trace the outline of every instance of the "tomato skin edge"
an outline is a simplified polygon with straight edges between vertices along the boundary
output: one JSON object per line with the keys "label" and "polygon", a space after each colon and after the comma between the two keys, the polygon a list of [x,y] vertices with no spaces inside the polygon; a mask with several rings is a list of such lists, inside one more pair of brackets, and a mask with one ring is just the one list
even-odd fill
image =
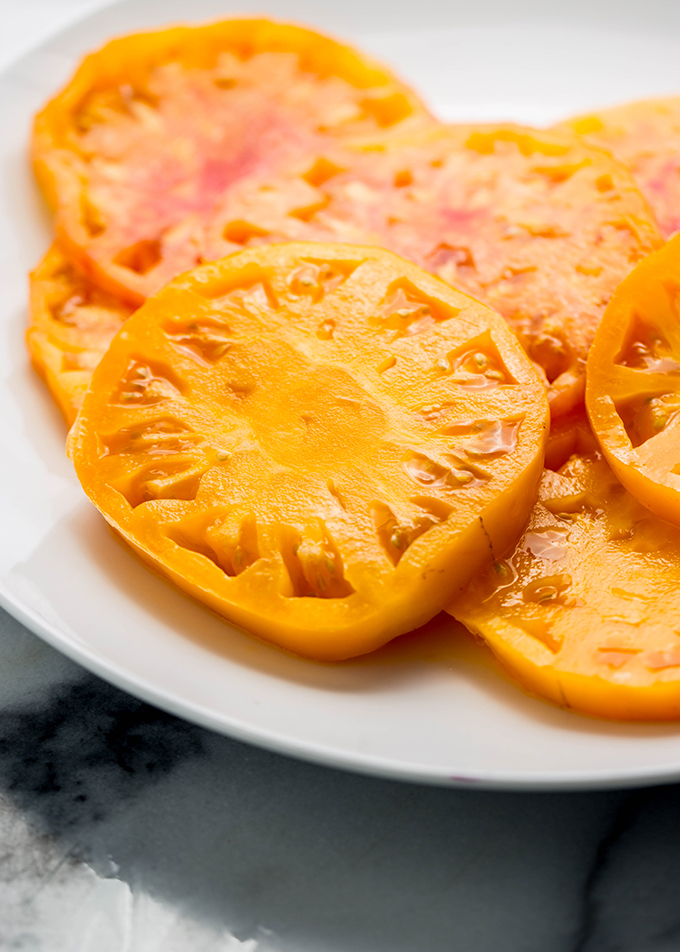
{"label": "tomato skin edge", "polygon": [[[362,619],[361,632],[357,633],[356,619],[352,619],[349,629],[335,628],[306,630],[293,624],[285,624],[281,618],[267,618],[263,627],[261,614],[256,616],[233,605],[225,606],[224,600],[171,567],[128,535],[117,523],[110,523],[115,532],[133,551],[137,557],[155,572],[168,579],[184,592],[208,607],[227,621],[240,627],[247,633],[270,644],[266,629],[271,625],[276,625],[276,645],[297,655],[314,660],[327,662],[342,661],[374,651],[398,636],[418,628],[441,610],[456,591],[463,587],[468,578],[487,563],[489,558],[489,546],[488,535],[478,519],[468,531],[467,557],[463,572],[452,572],[445,585],[437,584],[441,591],[439,607],[418,613],[413,611],[414,595],[408,589],[399,603],[394,603],[388,625],[383,617],[373,622],[369,619]],[[445,570],[432,567],[433,577]],[[522,530],[521,526],[511,534],[515,539]],[[343,643],[339,651],[335,641],[339,638]],[[420,589],[418,595],[422,598],[428,593]]]}
{"label": "tomato skin edge", "polygon": [[665,280],[677,280],[680,275],[680,234],[644,259],[617,288],[608,306],[587,358],[585,404],[591,427],[605,458],[622,485],[644,506],[657,516],[680,527],[680,478],[676,488],[668,483],[669,474],[661,473],[661,479],[654,479],[642,469],[637,450],[633,447],[624,427],[623,422],[608,391],[615,379],[615,358],[621,352],[626,331],[637,307]]}
{"label": "tomato skin edge", "polygon": [[[496,498],[479,517],[452,541],[451,547],[465,545],[466,559],[449,558],[440,550],[417,580],[394,581],[400,597],[392,599],[388,618],[379,608],[376,618],[361,618],[358,626],[356,615],[349,616],[347,624],[323,631],[300,623],[305,619],[304,602],[311,603],[317,599],[294,599],[303,610],[290,620],[274,613],[263,617],[261,610],[254,612],[215,593],[208,584],[202,585],[195,575],[188,577],[181,558],[174,558],[167,539],[159,553],[135,539],[126,525],[127,508],[121,501],[116,507],[118,515],[112,510],[111,501],[106,502],[90,491],[88,495],[114,532],[146,566],[225,619],[265,642],[273,640],[276,645],[299,656],[325,662],[340,661],[374,651],[396,637],[418,628],[440,611],[459,593],[476,573],[511,549],[526,525],[526,483],[532,484],[536,495],[543,470],[543,455],[542,451],[527,468],[519,487]],[[86,473],[87,464],[81,465],[76,448],[82,429],[82,422],[77,419],[69,434],[69,452],[81,482]],[[276,639],[267,638],[267,630],[276,627]],[[432,609],[433,592],[438,597]],[[423,610],[418,608],[419,603],[429,606]],[[424,574],[429,574],[429,581],[423,582]],[[461,544],[460,536],[468,540]]]}
{"label": "tomato skin edge", "polygon": [[[602,677],[561,671],[551,664],[541,664],[529,658],[512,643],[513,634],[522,635],[518,630],[513,631],[510,625],[497,623],[493,630],[486,625],[483,634],[471,624],[463,623],[473,635],[484,641],[509,675],[524,693],[573,713],[610,721],[647,722],[664,722],[680,720],[680,682],[658,682],[650,686],[640,687],[614,683]],[[445,609],[457,620],[456,612]]]}

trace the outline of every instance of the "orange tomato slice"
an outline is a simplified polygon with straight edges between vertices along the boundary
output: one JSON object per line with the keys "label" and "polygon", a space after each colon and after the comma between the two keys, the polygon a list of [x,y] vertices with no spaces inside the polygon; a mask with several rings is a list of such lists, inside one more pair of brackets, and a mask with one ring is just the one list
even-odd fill
{"label": "orange tomato slice", "polygon": [[512,675],[529,691],[564,707],[596,716],[617,719],[663,720],[680,718],[680,537],[677,529],[644,509],[621,485],[601,455],[574,456],[557,472],[545,471],[539,492],[539,499],[522,540],[506,558],[489,565],[446,610],[484,640]]}
{"label": "orange tomato slice", "polygon": [[[605,307],[616,286],[642,257],[662,244],[657,226],[629,171],[603,151],[590,148],[576,137],[507,125],[439,127],[324,154],[315,165],[289,169],[253,190],[252,182],[233,189],[215,211],[206,243],[206,258],[217,258],[235,249],[231,240],[241,228],[240,240],[302,240],[366,242],[387,247],[493,307],[503,315],[550,383],[554,415],[566,413],[583,404],[583,374],[586,354]],[[315,179],[312,173],[323,164],[324,174]]]}
{"label": "orange tomato slice", "polygon": [[133,310],[116,298],[101,291],[74,270],[55,243],[30,276],[30,325],[27,331],[27,342],[34,367],[44,380],[68,424],[74,421],[90,382],[92,373],[121,325]]}
{"label": "orange tomato slice", "polygon": [[497,313],[386,251],[358,246],[294,244],[250,249],[176,279],[128,320],[99,364],[70,437],[70,453],[85,491],[111,524],[141,556],[192,595],[252,633],[302,655],[325,660],[345,658],[371,650],[437,614],[491,552],[503,552],[519,534],[532,504],[541,471],[548,407],[543,386],[511,332]]}
{"label": "orange tomato slice", "polygon": [[[257,19],[236,19],[195,27],[180,27],[119,38],[85,58],[66,88],[46,105],[35,121],[33,148],[35,172],[50,204],[55,208],[58,233],[69,255],[104,288],[136,306],[177,274],[202,262],[201,232],[217,200],[237,182],[266,178],[284,164],[313,165],[309,159],[335,139],[379,133],[432,121],[415,95],[383,67],[346,46],[301,27]],[[246,240],[241,231],[235,241]]]}
{"label": "orange tomato slice", "polygon": [[605,456],[619,479],[636,498],[659,516],[680,525],[680,239],[679,235],[660,250],[646,258],[617,289],[608,307],[588,358],[586,400],[590,421]]}
{"label": "orange tomato slice", "polygon": [[610,150],[630,168],[640,188],[652,207],[664,237],[669,238],[680,230],[680,96],[639,101],[572,118],[555,128],[568,129]]}

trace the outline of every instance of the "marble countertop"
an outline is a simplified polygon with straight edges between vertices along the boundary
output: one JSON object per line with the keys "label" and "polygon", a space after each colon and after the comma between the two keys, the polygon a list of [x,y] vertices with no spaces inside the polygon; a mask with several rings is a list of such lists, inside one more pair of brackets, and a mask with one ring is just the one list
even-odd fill
{"label": "marble countertop", "polygon": [[[0,949],[33,952],[372,952],[676,952],[680,947],[680,786],[594,793],[540,794],[445,790],[367,778],[291,760],[219,736],[154,709],[85,672],[0,611]],[[85,4],[79,0],[24,0],[4,7],[0,67]]]}
{"label": "marble countertop", "polygon": [[467,952],[674,952],[680,947],[680,786],[621,792],[541,794],[447,790],[367,778],[299,762],[238,743],[159,712],[80,669],[4,614],[0,615],[0,949],[39,952]]}

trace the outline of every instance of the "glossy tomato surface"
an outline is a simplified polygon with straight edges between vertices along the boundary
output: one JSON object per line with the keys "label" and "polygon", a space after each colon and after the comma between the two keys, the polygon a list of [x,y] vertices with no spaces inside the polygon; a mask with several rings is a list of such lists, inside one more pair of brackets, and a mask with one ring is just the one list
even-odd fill
{"label": "glossy tomato surface", "polygon": [[475,579],[448,610],[472,631],[481,636],[505,666],[526,689],[561,706],[592,715],[623,720],[674,720],[680,718],[680,542],[677,528],[651,514],[620,484],[604,459],[598,454],[572,456],[557,472],[545,470],[538,500],[522,539],[510,553]]}

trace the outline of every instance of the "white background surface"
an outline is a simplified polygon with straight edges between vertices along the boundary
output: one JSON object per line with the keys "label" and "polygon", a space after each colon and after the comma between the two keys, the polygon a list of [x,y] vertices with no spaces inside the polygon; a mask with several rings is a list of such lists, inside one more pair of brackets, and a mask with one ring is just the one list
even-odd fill
{"label": "white background surface", "polygon": [[[0,223],[0,278],[6,293],[0,309],[0,443],[7,465],[0,473],[0,577],[17,613],[52,642],[100,674],[163,707],[243,739],[329,763],[439,783],[479,781],[492,785],[545,786],[631,783],[680,775],[680,730],[676,726],[614,725],[578,717],[527,698],[461,642],[443,661],[366,660],[331,668],[290,659],[235,632],[146,572],[113,541],[83,498],[63,454],[63,430],[53,407],[28,366],[21,339],[25,310],[25,274],[48,242],[48,222],[26,168],[25,147],[30,114],[67,75],[75,58],[113,33],[187,16],[187,6],[177,0],[141,0],[104,11],[13,66],[1,85],[0,145],[5,185]],[[680,90],[680,19],[676,5],[624,6],[501,4],[483,2],[472,10],[424,2],[417,7],[345,2],[332,8],[299,0],[271,0],[270,9],[348,36],[390,63],[417,86],[440,114],[452,118],[511,118],[542,123],[596,103]],[[0,55],[11,56],[49,31],[48,17],[57,20],[76,10],[78,4],[30,2],[8,8]],[[190,15],[205,18],[227,13],[227,2],[195,0]],[[262,11],[261,3],[238,5]]]}
{"label": "white background surface", "polygon": [[32,48],[66,22],[79,13],[95,6],[88,0],[4,0],[2,7],[2,29],[0,33],[0,68]]}

